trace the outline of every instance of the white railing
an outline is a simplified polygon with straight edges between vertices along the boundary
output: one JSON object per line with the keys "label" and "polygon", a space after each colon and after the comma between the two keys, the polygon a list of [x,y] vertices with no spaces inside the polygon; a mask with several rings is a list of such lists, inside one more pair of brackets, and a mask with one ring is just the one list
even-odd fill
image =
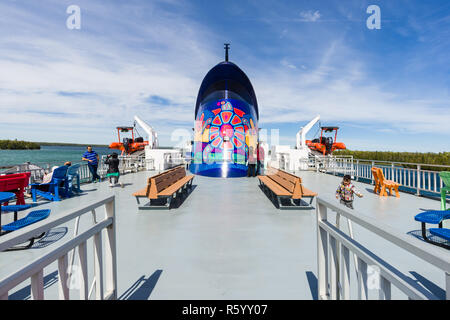
{"label": "white railing", "polygon": [[[32,163],[39,168],[31,167],[29,162],[24,164],[18,165],[15,171],[10,173],[14,173],[31,172],[29,184],[42,182],[44,174],[51,171],[51,165],[48,163]],[[119,160],[119,171],[123,174],[131,172],[135,172],[142,170],[146,168],[146,163],[145,156],[138,156],[129,155],[125,156],[118,156]],[[89,169],[87,162],[82,162],[78,172],[80,176],[80,182],[83,183],[90,182],[92,179],[92,175]],[[97,173],[103,178],[106,176],[107,171],[108,167],[104,164],[104,160],[106,160],[106,156],[104,154],[99,162]]]}
{"label": "white railing", "polygon": [[337,175],[335,174],[350,175],[354,175],[355,171],[353,156],[324,156],[312,155],[308,160],[309,166],[312,167],[311,163],[314,163],[313,167],[315,168],[317,172],[323,172],[332,174]]}
{"label": "white railing", "polygon": [[[446,300],[450,300],[450,252],[406,235],[400,234],[394,229],[360,213],[346,208],[318,196],[316,209],[317,221],[317,248],[318,270],[318,289],[319,299],[329,300],[352,299],[350,295],[350,256],[354,254],[358,288],[357,299],[368,299],[369,268],[377,271],[379,278],[378,289],[379,299],[391,299],[391,285],[393,285],[406,295],[410,299],[438,299],[437,297],[402,273],[380,257],[376,255],[352,237],[351,230],[352,222],[413,255],[442,270],[445,277]],[[340,216],[347,218],[350,232],[350,236],[342,231],[339,224]],[[328,219],[327,210],[336,211],[336,224],[332,224]]]}
{"label": "white railing", "polygon": [[13,172],[12,170],[14,169],[10,168],[2,173],[3,174],[11,174],[18,173],[29,172],[31,173],[30,178],[30,183],[34,183],[37,182],[42,181],[44,174],[51,171],[51,168],[49,163],[32,164],[30,163],[25,163],[15,166],[16,167]]}
{"label": "white railing", "polygon": [[[43,179],[45,173],[51,172],[51,168],[52,166],[48,163],[35,163],[31,164],[26,162],[25,164],[17,165],[15,172],[7,172],[10,173],[18,173],[31,172],[29,184],[36,183],[41,183]],[[87,182],[91,180],[91,174],[88,167],[87,163],[83,162],[84,163],[80,163],[80,167],[78,172],[80,176],[80,182]]]}
{"label": "white railing", "polygon": [[[371,167],[378,167],[382,169],[386,179],[395,181],[401,185],[401,189],[408,188],[414,190],[418,196],[421,191],[436,193],[440,193],[441,188],[444,186],[443,182],[439,176],[439,171],[427,170],[421,169],[424,167],[441,168],[450,170],[450,165],[443,165],[423,164],[400,162],[393,162],[369,160],[363,160],[357,159],[355,165],[355,180],[369,180],[373,184],[373,177],[371,171]],[[407,166],[414,166],[414,168],[410,168]]]}
{"label": "white railing", "polygon": [[418,195],[421,195],[421,191],[440,194],[440,190],[444,185],[439,176],[439,171],[427,170],[422,169],[423,167],[442,168],[450,170],[450,165],[440,165],[382,161],[354,159],[352,156],[320,156],[314,155],[309,158],[304,160],[309,168],[315,168],[317,172],[322,172],[335,175],[338,174],[343,175],[347,174],[353,176],[356,181],[367,182],[373,184],[374,182],[373,176],[371,171],[372,167],[376,167],[381,168],[386,179],[394,181],[400,184],[400,191],[414,192]]}
{"label": "white railing", "polygon": [[[72,239],[31,262],[0,281],[0,300],[8,300],[8,292],[26,280],[31,278],[31,298],[38,300],[44,299],[44,290],[43,271],[45,267],[56,261],[58,265],[58,283],[60,299],[69,299],[69,279],[72,269],[69,265],[69,253],[72,252],[72,258],[77,250],[79,256],[80,270],[79,274],[80,288],[80,299],[89,299],[87,257],[87,241],[93,238],[94,262],[94,274],[93,285],[95,284],[96,299],[117,299],[117,283],[115,221],[115,197],[111,196],[63,214],[54,214],[44,220],[17,231],[12,232],[1,237],[0,244],[0,252],[24,242],[37,235],[75,219],[88,212],[94,213],[97,208],[104,206],[105,210],[104,219],[99,222],[95,221],[91,227],[77,235]],[[106,238],[102,239],[102,230],[105,230]],[[106,253],[103,258],[103,251]],[[107,287],[104,288],[104,281]]]}
{"label": "white railing", "polygon": [[[121,174],[132,172],[136,172],[142,169],[146,168],[145,156],[139,156],[127,155],[125,156],[118,156],[119,162],[119,170]],[[107,171],[108,167],[104,162],[108,156],[103,155],[99,164],[98,171],[99,175],[102,177],[106,176]]]}

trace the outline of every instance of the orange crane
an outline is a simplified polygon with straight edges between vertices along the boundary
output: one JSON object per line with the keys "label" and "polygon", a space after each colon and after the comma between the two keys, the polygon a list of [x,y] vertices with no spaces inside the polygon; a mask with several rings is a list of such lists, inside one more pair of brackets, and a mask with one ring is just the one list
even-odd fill
{"label": "orange crane", "polygon": [[[346,149],[345,143],[340,142],[336,142],[337,136],[337,132],[340,127],[332,127],[326,126],[328,127],[321,127],[321,132],[320,137],[312,140],[306,140],[306,145],[312,150],[320,152],[324,155],[328,155],[333,153],[334,151],[339,149],[341,150]],[[327,136],[329,137],[324,136],[324,133],[329,133],[335,131],[334,141],[332,136]]]}
{"label": "orange crane", "polygon": [[[144,149],[146,145],[149,145],[149,141],[145,141],[142,137],[135,137],[134,132],[136,127],[117,127],[118,137],[118,142],[112,142],[109,146],[110,149],[116,149],[122,151],[122,155],[125,154],[129,155],[133,153]],[[120,133],[126,133],[131,131],[132,135],[131,139],[126,137],[121,140]]]}

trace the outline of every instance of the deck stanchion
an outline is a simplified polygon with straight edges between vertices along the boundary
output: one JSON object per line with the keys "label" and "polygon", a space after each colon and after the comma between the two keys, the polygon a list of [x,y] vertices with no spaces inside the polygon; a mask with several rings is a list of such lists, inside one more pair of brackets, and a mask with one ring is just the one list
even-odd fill
{"label": "deck stanchion", "polygon": [[317,235],[318,244],[317,242],[318,250],[317,258],[318,260],[318,298],[326,301],[329,297],[328,290],[328,236],[326,231],[320,225],[321,221],[326,221],[327,217],[327,207],[318,201],[316,210],[317,212]]}
{"label": "deck stanchion", "polygon": [[[350,220],[350,219],[347,218],[347,223],[349,231],[349,234],[352,239],[354,239],[353,232],[352,224]],[[355,269],[356,275],[358,275],[358,267],[357,258],[355,254],[353,254],[354,259]]]}
{"label": "deck stanchion", "polygon": [[31,277],[31,296],[33,300],[43,300],[44,298],[44,291],[43,286],[44,288],[43,274],[43,270],[41,269],[35,274]]}
{"label": "deck stanchion", "polygon": [[87,261],[87,246],[86,241],[84,241],[78,246],[78,250],[80,266],[80,272],[79,276],[80,286],[80,300],[88,300],[88,282]]}
{"label": "deck stanchion", "polygon": [[68,255],[66,254],[64,255],[58,259],[58,278],[59,296],[60,300],[68,300],[69,298],[68,276]]}
{"label": "deck stanchion", "polygon": [[[371,184],[374,184],[374,179],[372,174],[371,177]],[[375,163],[373,160],[372,163],[371,167],[372,169],[375,165]]]}
{"label": "deck stanchion", "polygon": [[330,256],[331,256],[329,260],[330,266],[330,296],[331,300],[339,300],[340,296],[339,291],[339,273],[338,250],[338,244],[335,237],[329,235],[330,251]]}
{"label": "deck stanchion", "polygon": [[360,258],[358,256],[358,271],[359,269],[358,276],[358,299],[361,300],[367,300],[368,298],[367,268],[367,263]]}
{"label": "deck stanchion", "polygon": [[380,280],[379,299],[382,300],[391,300],[391,284],[385,277],[381,276],[380,275]]}
{"label": "deck stanchion", "polygon": [[420,174],[421,170],[421,166],[419,165],[417,165],[417,184],[416,188],[417,186],[417,191],[416,195],[419,196],[420,196],[420,192],[421,180]]}
{"label": "deck stanchion", "polygon": [[450,273],[445,272],[447,273],[445,273],[446,283],[446,300],[450,300]]}
{"label": "deck stanchion", "polygon": [[341,243],[341,262],[342,262],[340,266],[340,280],[342,291],[341,289],[342,299],[345,300],[350,300],[350,252],[348,248],[346,247]]}
{"label": "deck stanchion", "polygon": [[103,291],[103,282],[102,253],[101,236],[101,232],[98,233],[93,236],[94,248],[94,261],[95,277],[96,283],[95,281],[96,300],[103,300],[104,296]]}
{"label": "deck stanchion", "polygon": [[[341,292],[340,275],[340,255],[341,257],[340,250],[340,243],[337,238],[336,241],[336,248],[335,246],[336,252],[335,257],[336,261],[335,266],[336,264],[336,281],[337,299],[339,300],[341,296],[340,290]],[[336,213],[336,228],[340,230],[340,219],[341,215],[337,212]]]}
{"label": "deck stanchion", "polygon": [[436,171],[434,174],[434,180],[433,178],[434,182],[434,191],[437,192],[438,192],[437,187],[437,179],[438,175]]}
{"label": "deck stanchion", "polygon": [[112,218],[114,222],[106,229],[105,253],[106,287],[106,291],[109,299],[117,300],[117,281],[116,258],[115,226],[115,201],[105,204],[105,219]]}

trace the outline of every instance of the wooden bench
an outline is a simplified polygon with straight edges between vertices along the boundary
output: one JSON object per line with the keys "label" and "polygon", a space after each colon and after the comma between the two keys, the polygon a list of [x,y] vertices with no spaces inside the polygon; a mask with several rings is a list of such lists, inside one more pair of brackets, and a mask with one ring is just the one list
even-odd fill
{"label": "wooden bench", "polygon": [[[317,193],[310,190],[303,186],[301,178],[285,171],[269,167],[266,172],[266,175],[262,176],[261,175],[257,176],[264,191],[274,198],[277,202],[280,209],[297,209],[312,208],[312,202]],[[288,206],[282,205],[281,199],[290,199],[290,203],[294,205]],[[310,198],[309,205],[302,205],[301,198]]]}
{"label": "wooden bench", "polygon": [[132,195],[136,197],[137,203],[140,204],[139,198],[149,198],[150,193],[150,189],[151,179],[167,173],[176,169],[180,168],[180,166],[178,166],[167,170],[164,172],[154,176],[147,179],[147,186],[142,189],[132,194]]}
{"label": "wooden bench", "polygon": [[388,189],[391,196],[392,195],[393,195],[392,189],[394,189],[396,197],[399,197],[399,193],[398,189],[400,185],[399,183],[389,180],[385,179],[383,172],[381,168],[373,167],[371,170],[372,174],[374,178],[375,187],[374,188],[374,193],[377,194],[379,193],[380,196],[387,196],[387,192],[386,189]]}
{"label": "wooden bench", "polygon": [[[150,200],[145,206],[139,206],[139,209],[170,209],[170,205],[173,199],[177,197],[180,194],[186,193],[192,186],[194,175],[187,176],[183,166],[178,166],[178,167],[171,169],[157,175],[148,178],[146,187],[132,194],[136,197],[138,204],[140,204],[139,198],[146,198]],[[155,205],[157,199],[161,199],[165,200],[165,205]]]}

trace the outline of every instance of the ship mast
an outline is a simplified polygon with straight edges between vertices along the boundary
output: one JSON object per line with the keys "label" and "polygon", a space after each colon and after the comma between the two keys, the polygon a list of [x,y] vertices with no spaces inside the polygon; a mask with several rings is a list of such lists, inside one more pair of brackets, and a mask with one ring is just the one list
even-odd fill
{"label": "ship mast", "polygon": [[228,53],[230,44],[229,43],[225,43],[224,45],[225,53],[225,61],[227,62],[229,61],[228,57]]}

